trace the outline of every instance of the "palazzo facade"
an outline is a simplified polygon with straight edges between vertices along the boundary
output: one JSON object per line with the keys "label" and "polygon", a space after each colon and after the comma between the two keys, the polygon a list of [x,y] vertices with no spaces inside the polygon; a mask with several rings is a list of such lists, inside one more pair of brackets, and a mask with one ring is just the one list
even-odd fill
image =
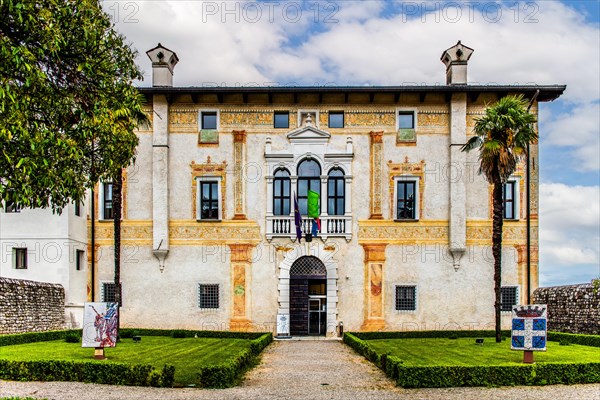
{"label": "palazzo facade", "polygon": [[[446,86],[337,87],[172,87],[177,55],[161,45],[147,52],[153,64],[153,86],[139,89],[146,99],[150,126],[140,128],[136,163],[125,171],[122,234],[122,326],[231,330],[256,330],[295,335],[335,335],[342,325],[347,330],[483,329],[494,326],[493,258],[491,251],[491,187],[478,172],[478,152],[464,153],[460,148],[473,134],[474,122],[489,104],[508,94],[522,94],[532,100],[531,112],[537,115],[538,102],[554,100],[563,93],[565,86],[484,86],[467,84],[467,63],[473,50],[459,43],[441,54],[447,77]],[[538,284],[538,146],[532,145],[529,170],[521,164],[505,188],[505,217],[503,243],[503,307],[525,303]],[[94,255],[94,270],[88,271],[88,291],[98,301],[113,299],[113,232],[110,182],[101,182],[95,192],[95,234],[87,252]],[[320,193],[320,233],[307,241],[314,220],[307,217],[307,190]],[[302,215],[302,240],[297,240],[294,207],[295,195]]]}

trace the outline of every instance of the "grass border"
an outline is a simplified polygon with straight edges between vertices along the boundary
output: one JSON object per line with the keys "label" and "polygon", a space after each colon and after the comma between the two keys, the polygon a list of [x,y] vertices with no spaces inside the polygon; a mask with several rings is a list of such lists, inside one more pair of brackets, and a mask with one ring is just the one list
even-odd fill
{"label": "grass border", "polygon": [[[343,341],[352,348],[384,371],[388,377],[395,380],[397,385],[408,388],[445,387],[539,385],[589,383],[600,383],[600,363],[548,363],[512,366],[435,366],[417,367],[405,366],[400,358],[379,353],[368,343],[369,339],[412,338],[447,338],[451,336],[461,337],[488,336],[483,333],[492,331],[420,331],[422,332],[353,332],[344,334]],[[572,335],[580,338],[572,338],[571,343],[582,342],[597,343],[596,339],[600,338],[593,335]],[[563,335],[553,332],[548,334],[549,340],[556,340]],[[434,337],[435,332],[440,334]],[[477,332],[477,336],[472,333]]]}
{"label": "grass border", "polygon": [[[175,367],[166,364],[160,371],[151,365],[135,365],[111,362],[105,363],[53,360],[25,361],[12,361],[0,359],[0,379],[15,380],[62,381],[77,381],[94,383],[139,386],[173,387]],[[195,337],[227,339],[232,338],[251,340],[249,348],[244,349],[227,362],[203,367],[197,372],[197,386],[208,388],[224,388],[234,386],[239,383],[245,372],[258,363],[260,353],[273,339],[272,333],[178,330],[125,328],[120,331],[121,337],[130,337],[134,335],[148,336]],[[70,334],[82,335],[82,330],[73,330],[53,331],[0,335],[0,346],[6,346],[63,339]]]}

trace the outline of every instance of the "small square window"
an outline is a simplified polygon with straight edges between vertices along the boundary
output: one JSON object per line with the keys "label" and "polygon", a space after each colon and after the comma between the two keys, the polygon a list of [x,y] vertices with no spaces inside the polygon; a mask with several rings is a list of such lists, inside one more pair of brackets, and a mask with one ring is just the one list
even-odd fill
{"label": "small square window", "polygon": [[204,309],[219,309],[219,284],[199,284],[198,300],[199,308]]}
{"label": "small square window", "polygon": [[398,117],[398,124],[399,124],[398,128],[401,129],[415,129],[414,120],[414,112],[410,112],[400,111]]}
{"label": "small square window", "polygon": [[518,295],[518,286],[510,286],[508,287],[501,287],[501,311],[512,311],[513,306],[517,305]]}
{"label": "small square window", "polygon": [[102,291],[101,296],[102,302],[116,302],[116,286],[114,282],[103,282],[102,285]]}
{"label": "small square window", "polygon": [[396,289],[395,308],[398,311],[412,311],[416,310],[416,286],[411,286],[398,285],[395,289]]}
{"label": "small square window", "polygon": [[85,251],[83,250],[76,250],[76,270],[78,271],[82,270],[83,267],[85,262]]}
{"label": "small square window", "polygon": [[289,112],[287,111],[279,111],[274,113],[274,128],[289,128]]}
{"label": "small square window", "polygon": [[13,248],[14,265],[15,269],[28,269],[27,249],[28,248]]}
{"label": "small square window", "polygon": [[217,128],[217,112],[202,112],[201,115],[201,129],[206,130],[216,130]]}
{"label": "small square window", "polygon": [[344,112],[342,111],[331,111],[333,112],[329,112],[329,128],[343,128],[344,126]]}

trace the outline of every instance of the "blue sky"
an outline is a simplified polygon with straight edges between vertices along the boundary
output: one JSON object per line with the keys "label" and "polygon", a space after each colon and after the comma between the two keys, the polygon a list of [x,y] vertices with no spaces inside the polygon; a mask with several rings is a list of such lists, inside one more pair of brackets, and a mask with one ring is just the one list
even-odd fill
{"label": "blue sky", "polygon": [[140,53],[138,63],[146,73],[143,85],[150,85],[150,63],[144,53],[159,42],[177,52],[181,62],[176,66],[174,82],[175,86],[316,84],[358,85],[445,84],[444,66],[439,60],[442,51],[460,41],[476,50],[469,64],[469,81],[473,83],[566,84],[568,89],[558,101],[540,104],[540,282],[542,286],[587,282],[600,274],[600,1],[453,2],[429,1],[106,1],[102,4],[120,30]]}

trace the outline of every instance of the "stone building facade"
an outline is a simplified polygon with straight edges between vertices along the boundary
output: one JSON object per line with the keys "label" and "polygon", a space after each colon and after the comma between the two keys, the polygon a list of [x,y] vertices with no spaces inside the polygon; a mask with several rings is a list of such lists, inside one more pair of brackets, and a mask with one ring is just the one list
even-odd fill
{"label": "stone building facade", "polygon": [[[550,101],[561,95],[565,86],[480,86],[467,84],[467,63],[473,50],[459,43],[442,54],[447,74],[447,86],[345,87],[172,87],[173,70],[179,59],[175,53],[160,45],[147,52],[153,64],[153,86],[139,89],[146,98],[150,125],[140,129],[137,162],[126,171],[123,214],[122,325],[198,329],[267,330],[275,332],[278,319],[281,333],[334,335],[341,324],[348,330],[463,329],[491,327],[494,319],[493,260],[491,253],[491,187],[478,173],[477,152],[465,153],[459,149],[472,134],[475,119],[483,113],[487,105],[508,94],[518,93],[534,100],[530,111],[536,114],[539,101]],[[529,184],[522,164],[514,174],[507,200],[512,210],[504,224],[503,273],[507,304],[522,303],[538,284],[537,251],[538,242],[537,147],[532,145]],[[106,193],[111,192],[108,181],[96,189],[95,280],[89,280],[99,301],[111,298],[113,229]],[[309,242],[306,237],[315,221],[306,217],[307,189],[320,192],[320,233]],[[531,255],[528,272],[526,187],[530,184]],[[301,241],[297,240],[294,212],[294,194],[303,215]]]}

